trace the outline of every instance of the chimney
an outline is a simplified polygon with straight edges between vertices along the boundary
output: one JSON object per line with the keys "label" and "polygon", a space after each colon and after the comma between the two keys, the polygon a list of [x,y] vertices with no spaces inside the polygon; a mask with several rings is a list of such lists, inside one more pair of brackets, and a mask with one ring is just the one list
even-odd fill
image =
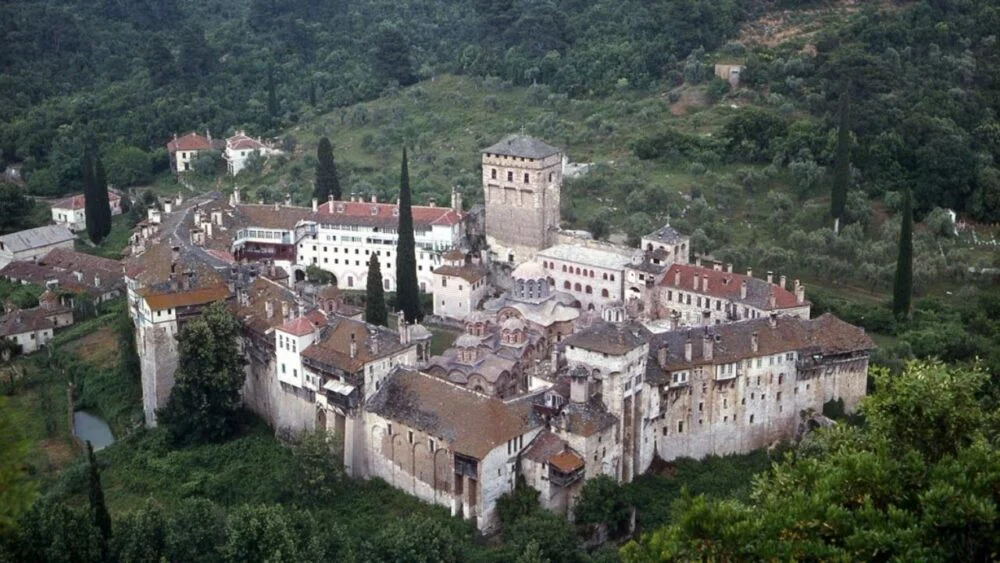
{"label": "chimney", "polygon": [[180,257],[180,246],[173,246],[171,249],[171,264],[175,264],[179,261]]}
{"label": "chimney", "polygon": [[703,274],[702,279],[702,292],[707,293],[709,289],[709,279],[707,275],[708,274]]}
{"label": "chimney", "polygon": [[796,301],[798,305],[804,304],[805,300],[805,289],[804,285],[799,284],[798,280],[796,280],[796,290],[795,288]]}
{"label": "chimney", "polygon": [[378,203],[376,194],[372,194],[371,197],[371,203]]}
{"label": "chimney", "polygon": [[786,277],[785,275],[781,275],[779,279],[779,284],[782,289],[786,289]]}
{"label": "chimney", "polygon": [[357,354],[357,345],[355,335],[352,333],[350,336],[350,343],[349,354],[351,359],[356,358]]}
{"label": "chimney", "polygon": [[284,202],[285,207],[290,206],[291,206],[292,202],[292,198],[290,194],[286,194]]}
{"label": "chimney", "polygon": [[697,256],[695,261],[695,265],[698,267],[701,267],[701,257],[699,256]]}
{"label": "chimney", "polygon": [[692,288],[695,292],[699,290],[699,285],[700,279],[699,274],[695,273],[692,278]]}
{"label": "chimney", "polygon": [[752,268],[748,268],[747,271],[747,277],[753,277],[753,272]]}
{"label": "chimney", "polygon": [[190,270],[183,273],[183,278],[182,287],[185,291],[190,290],[192,286],[192,282],[194,273]]}
{"label": "chimney", "polygon": [[428,206],[434,208],[432,207],[436,207],[436,201],[432,200],[431,199],[428,203]]}
{"label": "chimney", "polygon": [[703,337],[703,356],[705,360],[709,361],[713,361],[714,349],[714,343],[712,335],[706,330]]}
{"label": "chimney", "polygon": [[772,310],[776,308],[776,297],[774,292],[773,289],[770,291],[769,298],[769,306]]}
{"label": "chimney", "polygon": [[776,312],[771,312],[769,315],[769,324],[772,329],[775,329],[777,325],[777,321],[778,315]]}
{"label": "chimney", "polygon": [[681,274],[679,269],[675,272],[674,281],[674,285],[679,288],[681,281]]}
{"label": "chimney", "polygon": [[209,143],[210,145],[212,141],[211,133],[210,135],[210,130],[206,128],[206,137]]}
{"label": "chimney", "polygon": [[741,299],[745,299],[747,298],[748,286],[748,281],[744,279],[741,283],[740,292],[740,297]]}
{"label": "chimney", "polygon": [[733,271],[733,265],[732,263],[728,263],[726,266],[726,270],[728,273],[732,273]]}
{"label": "chimney", "polygon": [[589,398],[589,387],[588,383],[589,375],[586,368],[582,366],[578,366],[570,372],[571,381],[570,398],[571,402],[579,404],[586,403]]}
{"label": "chimney", "polygon": [[274,312],[274,308],[273,303],[269,298],[265,302],[265,308],[266,318],[269,319],[273,318]]}
{"label": "chimney", "polygon": [[684,353],[685,361],[690,362],[692,361],[692,341],[689,335],[685,340],[684,349]]}
{"label": "chimney", "polygon": [[176,291],[178,288],[178,284],[177,279],[175,273],[173,273],[174,265],[172,265],[172,272],[169,276],[169,287],[171,291]]}
{"label": "chimney", "polygon": [[401,310],[397,312],[397,327],[399,339],[401,344],[406,345],[410,343],[410,329],[405,320],[404,312]]}
{"label": "chimney", "polygon": [[379,341],[378,334],[373,331],[369,333],[368,340],[372,355],[378,356],[379,345]]}
{"label": "chimney", "polygon": [[205,224],[206,234],[209,239],[213,238],[213,224],[214,223],[208,222],[206,223]]}
{"label": "chimney", "polygon": [[463,207],[462,202],[462,196],[457,187],[453,187],[451,194],[451,208],[455,211],[460,213]]}
{"label": "chimney", "polygon": [[680,314],[679,311],[673,311],[670,316],[670,330],[674,331],[679,329]]}
{"label": "chimney", "polygon": [[773,284],[773,272],[771,271],[767,271],[767,274],[766,279],[768,284]]}
{"label": "chimney", "polygon": [[312,202],[312,209],[313,213],[319,212],[318,211],[318,199],[313,197]]}
{"label": "chimney", "polygon": [[751,334],[751,348],[752,352],[757,353],[759,349],[759,339],[758,334],[756,331]]}
{"label": "chimney", "polygon": [[101,279],[99,275],[97,274],[95,274],[94,281],[94,286],[96,287],[100,287],[101,283]]}
{"label": "chimney", "polygon": [[331,193],[331,195],[328,195],[328,204],[329,202],[331,209],[330,208],[331,213],[333,211],[332,206],[334,201],[334,197]]}
{"label": "chimney", "polygon": [[282,301],[281,304],[281,310],[282,318],[286,320],[290,319],[290,312],[288,304],[286,301]]}
{"label": "chimney", "polygon": [[667,354],[667,349],[666,345],[659,347],[657,354],[657,358],[658,364],[661,368],[666,366]]}

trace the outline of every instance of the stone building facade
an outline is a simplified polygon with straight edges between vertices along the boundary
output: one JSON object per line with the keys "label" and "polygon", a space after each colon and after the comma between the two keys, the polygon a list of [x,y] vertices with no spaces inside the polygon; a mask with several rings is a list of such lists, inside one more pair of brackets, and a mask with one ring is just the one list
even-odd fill
{"label": "stone building facade", "polygon": [[487,244],[495,261],[517,264],[530,259],[539,251],[553,245],[559,226],[562,177],[562,151],[537,139],[522,135],[510,135],[482,151],[482,166]]}
{"label": "stone building facade", "polygon": [[609,305],[623,301],[623,274],[625,266],[629,264],[635,251],[614,246],[595,243],[591,244],[562,244],[551,247],[537,253],[536,260],[546,272],[554,288],[570,294],[580,301],[581,309],[600,312]]}
{"label": "stone building facade", "polygon": [[468,263],[465,254],[456,249],[442,255],[443,265],[433,270],[433,312],[435,316],[461,320],[475,310],[488,293],[489,287],[486,269],[476,264]]}

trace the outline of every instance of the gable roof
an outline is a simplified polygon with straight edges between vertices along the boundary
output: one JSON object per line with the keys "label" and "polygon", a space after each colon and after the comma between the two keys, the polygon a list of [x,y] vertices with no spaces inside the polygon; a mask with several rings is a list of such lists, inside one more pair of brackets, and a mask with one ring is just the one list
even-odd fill
{"label": "gable roof", "polygon": [[[81,194],[77,194],[56,201],[51,204],[51,208],[58,209],[79,210],[85,208],[85,195]],[[112,190],[108,190],[109,202],[113,202],[121,199],[121,196]]]}
{"label": "gable roof", "polygon": [[[387,328],[340,316],[336,314],[328,318],[329,326],[318,341],[301,351],[302,356],[323,364],[352,373],[362,369],[366,363],[398,352],[415,344],[404,345],[400,342],[398,333]],[[350,352],[352,340],[356,345],[356,353],[352,359]]]}
{"label": "gable roof", "polygon": [[297,336],[303,336],[314,332],[315,328],[314,324],[307,318],[303,316],[289,320],[280,326],[277,330]]}
{"label": "gable roof", "polygon": [[574,332],[563,340],[564,346],[572,346],[595,352],[618,356],[623,355],[646,344],[653,334],[642,325],[637,323],[626,323],[618,324],[606,322],[601,322],[583,330]]}
{"label": "gable roof", "polygon": [[455,452],[481,460],[493,449],[541,425],[541,421],[533,414],[532,401],[534,397],[530,396],[506,402],[479,394],[416,371],[397,369],[369,401],[368,410],[386,419],[398,421],[410,427],[447,440]]}
{"label": "gable roof", "polygon": [[562,152],[561,150],[533,137],[519,134],[513,134],[505,136],[501,141],[482,150],[483,153],[499,155],[539,159]]}
{"label": "gable roof", "polygon": [[434,270],[432,273],[450,277],[459,277],[470,283],[474,283],[486,277],[487,273],[485,269],[481,267],[472,265],[458,266],[443,265]]}
{"label": "gable roof", "polygon": [[186,151],[211,150],[212,146],[208,138],[200,135],[195,132],[191,132],[183,136],[174,138],[167,143],[168,152],[172,153],[179,150]]}
{"label": "gable roof", "polygon": [[226,148],[232,150],[255,150],[267,147],[260,141],[248,136],[243,132],[241,131],[226,140]]}
{"label": "gable roof", "polygon": [[65,227],[58,225],[48,225],[0,236],[0,242],[4,248],[14,253],[75,240],[75,235]]}
{"label": "gable roof", "polygon": [[[808,305],[808,300],[798,304],[795,293],[784,288],[777,284],[769,283],[765,280],[736,273],[717,270],[700,266],[684,264],[672,264],[660,281],[658,285],[682,291],[748,304],[762,310],[779,310]],[[708,290],[703,289],[703,280],[699,285],[699,289],[693,289],[696,277],[708,280]],[[745,280],[747,284],[747,298],[740,298],[741,286]],[[776,305],[772,308],[770,300],[773,292]]]}

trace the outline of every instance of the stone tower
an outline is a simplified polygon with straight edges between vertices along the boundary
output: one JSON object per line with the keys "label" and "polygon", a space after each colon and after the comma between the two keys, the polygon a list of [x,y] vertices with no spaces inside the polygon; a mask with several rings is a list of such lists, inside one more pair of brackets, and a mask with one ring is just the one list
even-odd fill
{"label": "stone tower", "polygon": [[482,165],[485,210],[486,237],[494,259],[503,262],[520,263],[533,258],[535,253],[552,245],[560,223],[560,196],[562,180],[562,151],[537,139],[523,135],[509,135],[498,143],[483,150]]}

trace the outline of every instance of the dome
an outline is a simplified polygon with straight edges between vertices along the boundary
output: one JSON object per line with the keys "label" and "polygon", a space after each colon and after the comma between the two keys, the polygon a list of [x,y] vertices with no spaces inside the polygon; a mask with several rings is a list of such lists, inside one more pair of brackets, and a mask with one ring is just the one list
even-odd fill
{"label": "dome", "polygon": [[409,327],[410,335],[411,340],[419,340],[428,339],[432,338],[432,334],[427,328],[420,324],[414,324]]}
{"label": "dome", "polygon": [[464,334],[455,341],[454,346],[461,348],[478,347],[480,343],[480,339],[472,335],[468,334]]}
{"label": "dome", "polygon": [[341,296],[341,292],[336,285],[327,285],[320,290],[319,294],[320,298],[325,300],[330,299],[337,299]]}
{"label": "dome", "polygon": [[521,279],[528,279],[533,280],[542,279],[546,279],[547,275],[543,267],[538,263],[534,261],[528,261],[518,266],[512,273],[512,278],[516,280]]}
{"label": "dome", "polygon": [[511,317],[503,322],[502,326],[502,330],[508,330],[512,331],[519,330],[523,331],[525,328],[524,322],[520,319],[516,317]]}
{"label": "dome", "polygon": [[465,319],[465,323],[475,323],[482,322],[484,323],[490,321],[490,316],[481,310],[474,310],[467,315]]}

